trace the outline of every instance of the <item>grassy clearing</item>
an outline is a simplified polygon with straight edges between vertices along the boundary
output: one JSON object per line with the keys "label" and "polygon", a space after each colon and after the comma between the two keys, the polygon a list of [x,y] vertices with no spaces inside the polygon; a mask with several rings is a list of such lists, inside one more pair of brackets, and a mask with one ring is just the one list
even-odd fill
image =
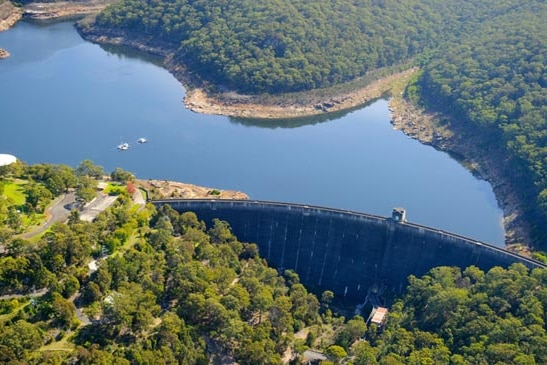
{"label": "grassy clearing", "polygon": [[124,244],[116,248],[116,249],[113,255],[115,256],[122,255],[132,247],[138,242],[144,238],[139,234],[137,230],[127,239],[127,240]]}
{"label": "grassy clearing", "polygon": [[29,214],[25,213],[26,210],[24,206],[26,201],[25,190],[25,186],[27,183],[27,181],[16,180],[4,183],[4,190],[3,194],[7,199],[9,206],[15,207],[22,211],[21,216],[21,223],[25,231],[33,227],[38,227],[44,223],[47,218],[45,214]]}
{"label": "grassy clearing", "polygon": [[26,214],[22,216],[23,221],[23,225],[28,228],[31,227],[38,227],[42,225],[45,221],[47,217],[45,214],[32,214],[28,215]]}
{"label": "grassy clearing", "polygon": [[71,334],[69,332],[58,341],[55,341],[43,346],[38,350],[44,352],[63,351],[68,352],[72,352],[75,348],[74,344],[68,342],[68,340]]}
{"label": "grassy clearing", "polygon": [[38,243],[43,236],[47,233],[53,232],[52,231],[51,227],[47,229],[39,234],[36,235],[26,240],[29,242],[32,243]]}
{"label": "grassy clearing", "polygon": [[0,323],[5,323],[5,322],[10,320],[18,314],[20,310],[21,310],[28,305],[29,305],[30,301],[23,299],[15,299],[11,301],[12,303],[16,304],[14,308],[12,308],[10,312],[5,314],[0,315]]}
{"label": "grassy clearing", "polygon": [[26,198],[24,192],[24,185],[27,183],[21,182],[9,182],[4,185],[4,194],[11,203],[18,206],[25,204]]}
{"label": "grassy clearing", "polygon": [[109,195],[118,195],[122,193],[126,189],[125,185],[119,184],[121,183],[109,182],[104,190],[105,193]]}

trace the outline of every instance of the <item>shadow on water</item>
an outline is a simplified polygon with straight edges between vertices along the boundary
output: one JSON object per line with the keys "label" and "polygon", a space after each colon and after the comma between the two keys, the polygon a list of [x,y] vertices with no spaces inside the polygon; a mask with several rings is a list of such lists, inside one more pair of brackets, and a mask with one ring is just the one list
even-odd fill
{"label": "shadow on water", "polygon": [[162,57],[153,55],[130,47],[129,46],[108,44],[99,44],[100,48],[109,54],[116,56],[120,59],[128,59],[139,60],[156,65],[162,67],[163,61]]}
{"label": "shadow on water", "polygon": [[56,24],[69,23],[73,25],[79,20],[84,17],[80,15],[75,15],[73,16],[64,17],[61,19],[35,19],[23,17],[22,21],[24,22],[42,29],[40,30],[42,31],[49,27]]}
{"label": "shadow on water", "polygon": [[[7,31],[19,33],[15,37],[11,36],[11,39],[17,40],[14,43],[2,42],[4,34],[0,33],[0,41],[5,49],[7,49],[12,55],[14,60],[19,64],[44,60],[65,49],[73,48],[86,42],[77,32],[71,32],[66,30],[74,28],[74,23],[82,17],[73,17],[60,20],[46,20],[24,19],[19,22],[15,27]],[[126,46],[118,45],[98,44],[100,48],[109,54],[116,56],[120,59],[136,59],[162,67],[162,58],[158,56],[152,55]],[[10,35],[5,34],[6,39],[10,38]],[[34,30],[39,28],[39,32]],[[32,49],[32,52],[27,50]]]}
{"label": "shadow on water", "polygon": [[253,118],[231,117],[229,119],[231,123],[248,127],[256,127],[270,129],[284,128],[285,129],[296,128],[323,123],[339,119],[355,111],[371,105],[382,98],[377,98],[355,107],[335,112],[325,113],[313,116],[293,118],[267,119],[263,118]]}

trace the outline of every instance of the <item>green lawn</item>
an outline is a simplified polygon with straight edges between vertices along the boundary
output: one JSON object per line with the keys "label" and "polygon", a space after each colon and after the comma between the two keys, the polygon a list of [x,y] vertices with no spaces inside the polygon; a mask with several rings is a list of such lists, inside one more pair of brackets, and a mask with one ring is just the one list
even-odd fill
{"label": "green lawn", "polygon": [[23,205],[25,202],[24,186],[27,182],[9,182],[4,185],[4,195],[10,200],[12,204],[17,205]]}
{"label": "green lawn", "polygon": [[8,202],[8,206],[14,206],[21,210],[22,226],[25,231],[33,227],[38,227],[44,223],[46,219],[46,214],[29,214],[25,213],[24,207],[26,199],[24,191],[26,191],[24,187],[27,183],[27,181],[19,180],[4,182],[4,187],[3,196],[5,196]]}
{"label": "green lawn", "polygon": [[105,193],[109,195],[118,195],[126,189],[125,185],[123,185],[119,183],[114,182],[109,182],[104,190]]}
{"label": "green lawn", "polygon": [[69,342],[69,338],[67,338],[73,334],[71,333],[67,333],[67,334],[60,339],[60,340],[52,342],[46,345],[43,346],[38,350],[43,352],[58,351],[71,352],[75,349],[75,345]]}

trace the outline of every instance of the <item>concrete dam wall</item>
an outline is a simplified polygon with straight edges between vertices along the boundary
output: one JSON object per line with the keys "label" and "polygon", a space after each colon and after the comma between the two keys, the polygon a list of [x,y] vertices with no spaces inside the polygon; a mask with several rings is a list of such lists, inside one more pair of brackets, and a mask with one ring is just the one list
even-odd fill
{"label": "concrete dam wall", "polygon": [[152,202],[156,205],[169,204],[178,212],[192,211],[209,225],[214,218],[227,221],[240,241],[257,243],[261,256],[266,258],[270,265],[280,270],[291,269],[298,273],[303,284],[317,293],[327,289],[348,300],[362,301],[372,287],[385,288],[389,291],[399,293],[406,287],[408,275],[421,276],[434,267],[445,265],[463,267],[474,265],[484,270],[497,266],[507,267],[514,263],[520,262],[530,268],[546,267],[539,263],[491,245],[431,228],[378,216],[348,211],[303,205],[247,200],[164,200]]}

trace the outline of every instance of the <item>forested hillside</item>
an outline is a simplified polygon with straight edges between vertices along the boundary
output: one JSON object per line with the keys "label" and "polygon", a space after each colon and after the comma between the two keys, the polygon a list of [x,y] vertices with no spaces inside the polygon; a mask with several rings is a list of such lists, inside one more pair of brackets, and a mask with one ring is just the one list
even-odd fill
{"label": "forested hillside", "polygon": [[161,40],[170,42],[178,47],[180,60],[201,76],[217,84],[247,92],[280,92],[304,90],[324,87],[356,78],[371,70],[400,63],[433,49],[443,42],[473,31],[474,27],[485,20],[518,8],[513,1],[470,1],[466,2],[454,1],[413,0],[403,2],[394,0],[320,1],[299,0],[295,1],[284,0],[194,1],[183,0],[171,1],[123,0],[111,6],[98,17],[97,25],[149,35]]}
{"label": "forested hillside", "polygon": [[526,203],[528,219],[534,223],[538,245],[546,238],[545,224],[547,215],[547,42],[547,28],[544,20],[547,15],[547,4],[542,1],[530,1],[520,6],[518,10],[505,13],[483,22],[475,31],[462,37],[459,42],[442,47],[425,67],[419,85],[424,104],[447,113],[481,133],[485,144],[503,144],[514,158],[512,178],[518,181],[521,188],[518,193]]}
{"label": "forested hillside", "polygon": [[[111,180],[108,192],[118,195],[116,203],[98,216],[93,223],[79,219],[79,210],[74,208],[67,223],[57,223],[41,235],[28,240],[19,235],[32,227],[23,223],[38,218],[52,199],[78,186],[78,180],[94,180],[103,176],[102,169],[87,161],[75,171],[68,167],[44,164],[33,166],[18,164],[0,168],[0,354],[0,363],[7,364],[208,364],[210,359],[223,357],[236,360],[241,364],[279,364],[284,351],[291,345],[293,331],[321,321],[319,300],[307,291],[292,271],[281,275],[260,258],[256,245],[238,242],[225,222],[217,221],[209,228],[192,213],[179,214],[166,207],[157,212],[154,207],[132,204],[129,187]],[[132,175],[117,169],[110,177],[124,181],[132,179]]]}
{"label": "forested hillside", "polygon": [[162,1],[128,0],[119,2],[109,8],[98,17],[97,24],[104,27],[117,28],[149,35],[171,42],[179,47],[178,55],[180,60],[209,81],[245,92],[283,92],[318,88],[353,79],[372,69],[401,62],[435,43],[435,34],[439,32],[443,24],[431,8],[420,6],[417,10],[425,20],[422,24],[411,9],[417,2],[384,1],[382,6],[376,5],[372,6],[370,1],[349,1],[331,2],[274,0],[206,1]]}
{"label": "forested hillside", "polygon": [[102,168],[86,160],[75,171],[68,167],[43,164],[33,166],[17,165],[0,169],[0,338],[0,364],[209,364],[215,361],[245,365],[301,364],[305,351],[312,347],[327,357],[321,364],[344,363],[350,365],[447,364],[508,364],[529,365],[546,363],[547,271],[538,268],[531,272],[517,263],[507,270],[497,267],[486,273],[475,267],[464,269],[443,267],[434,269],[422,278],[410,277],[406,295],[392,305],[384,328],[366,324],[369,305],[363,315],[355,315],[353,308],[341,312],[338,302],[330,290],[315,295],[308,292],[295,272],[287,270],[281,272],[268,266],[254,243],[241,243],[231,232],[229,223],[216,220],[208,227],[191,212],[179,213],[166,206],[159,208],[133,203],[130,195],[132,174],[119,169],[112,173],[107,191],[119,195],[116,202],[90,222],[80,220],[78,208],[74,209],[66,223],[57,223],[41,235],[28,240],[19,235],[33,227],[25,224],[40,214],[51,199],[79,185],[78,180],[93,181],[104,176]]}

